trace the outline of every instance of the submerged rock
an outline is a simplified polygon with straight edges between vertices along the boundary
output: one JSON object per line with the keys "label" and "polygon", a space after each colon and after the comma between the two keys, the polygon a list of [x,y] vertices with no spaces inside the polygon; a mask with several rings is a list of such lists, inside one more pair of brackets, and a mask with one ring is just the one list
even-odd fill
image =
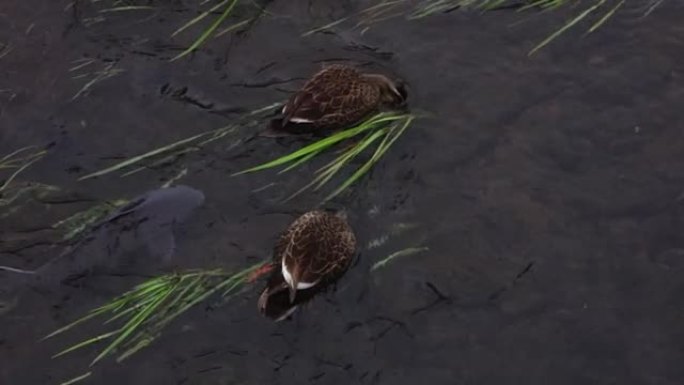
{"label": "submerged rock", "polygon": [[205,198],[202,192],[187,186],[181,185],[172,187],[153,190],[132,200],[127,204],[117,210],[95,226],[96,237],[105,232],[116,237],[118,232],[133,231],[143,242],[151,255],[161,257],[163,261],[168,261],[173,255],[175,251],[175,238],[173,232],[173,224],[184,222],[194,210],[203,204]]}
{"label": "submerged rock", "polygon": [[[174,231],[176,225],[185,221],[200,206],[204,203],[205,196],[201,191],[187,186],[180,185],[150,191],[131,200],[91,227],[84,238],[44,265],[33,271],[24,270],[3,266],[0,269],[13,274],[18,273],[30,280],[35,280],[44,283],[57,283],[74,276],[82,276],[97,267],[114,268],[126,263],[125,258],[133,259],[136,265],[144,264],[153,265],[164,264],[170,261],[175,252],[176,246]],[[142,245],[152,260],[142,260],[146,257],[137,252],[127,256],[129,252],[139,250]]]}

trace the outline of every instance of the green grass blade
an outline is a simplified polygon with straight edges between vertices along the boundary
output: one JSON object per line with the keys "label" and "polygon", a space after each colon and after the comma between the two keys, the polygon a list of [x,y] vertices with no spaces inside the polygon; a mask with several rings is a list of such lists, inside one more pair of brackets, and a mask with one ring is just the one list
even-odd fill
{"label": "green grass blade", "polygon": [[313,180],[286,198],[285,202],[289,201],[315,185],[314,189],[317,190],[328,181],[352,158],[361,151],[359,149],[363,143],[360,143],[355,146],[326,165],[315,171],[316,176]]}
{"label": "green grass blade", "polygon": [[342,154],[337,157],[327,164],[323,166],[315,172],[317,174],[322,173],[335,166],[343,161],[347,162],[353,159],[357,155],[363,151],[368,145],[375,141],[376,137],[382,136],[383,133],[387,133],[387,129],[388,128],[384,127],[376,131],[371,131],[362,139],[352,146],[342,151],[341,150]]}
{"label": "green grass blade", "polygon": [[376,150],[376,151],[370,159],[341,185],[324,199],[324,201],[328,201],[338,195],[366,173],[382,156],[403,133],[412,122],[413,118],[409,116],[398,130],[393,130],[388,133]]}
{"label": "green grass blade", "polygon": [[149,6],[136,6],[130,5],[132,6],[123,6],[104,9],[103,9],[98,12],[103,13],[122,12],[126,11],[145,10],[150,10],[155,9],[155,7]]}
{"label": "green grass blade", "polygon": [[122,169],[154,156],[156,156],[190,143],[209,134],[213,133],[213,131],[209,131],[181,140],[143,154],[133,157],[109,167],[84,176],[78,179],[80,181],[108,174]]}
{"label": "green grass blade", "polygon": [[[78,325],[97,316],[112,310],[115,306],[109,304],[92,310],[86,316],[82,317],[75,321],[49,334],[40,340],[46,340],[60,334],[65,332]],[[118,305],[118,303],[113,303],[114,305]]]}
{"label": "green grass blade", "polygon": [[144,308],[125,325],[117,338],[109,345],[91,362],[90,366],[94,365],[111,352],[117,347],[132,333],[142,324],[143,324],[152,313],[168,296],[172,292],[171,288],[162,295],[158,297],[158,299],[152,302]]}
{"label": "green grass blade", "polygon": [[302,157],[298,160],[294,162],[290,165],[282,170],[278,172],[278,174],[282,174],[291,170],[297,167],[311,159],[317,155],[322,151],[322,149],[317,151],[312,152],[309,154]]}
{"label": "green grass blade", "polygon": [[304,147],[296,151],[284,156],[263,164],[233,174],[230,176],[236,176],[257,171],[273,168],[296,160],[309,155],[313,152],[320,152],[343,140],[350,138],[372,129],[383,123],[400,119],[405,116],[389,113],[381,113],[356,126],[334,134]]}
{"label": "green grass blade", "polygon": [[396,258],[404,256],[407,256],[429,250],[429,247],[415,247],[413,248],[409,248],[398,251],[391,254],[387,257],[373,264],[370,270],[373,271],[379,268],[383,267]]}
{"label": "green grass blade", "polygon": [[618,3],[608,12],[589,29],[587,33],[591,33],[593,32],[605,23],[608,19],[612,17],[615,12],[625,3],[625,0],[622,0]]}
{"label": "green grass blade", "polygon": [[606,0],[600,0],[580,14],[568,22],[562,27],[545,39],[531,50],[528,54],[528,57],[532,55],[542,48],[549,44],[552,41],[585,18],[587,16],[593,12],[604,4]]}
{"label": "green grass blade", "polygon": [[315,28],[301,35],[302,37],[306,37],[319,32],[327,30],[342,23],[348,19],[345,17],[320,27]]}
{"label": "green grass blade", "polygon": [[171,59],[172,62],[187,55],[195,50],[205,42],[225,20],[230,14],[234,6],[237,4],[238,0],[233,0],[227,7],[221,15],[210,27],[206,29],[194,43],[184,51],[178,55]]}
{"label": "green grass blade", "polygon": [[269,162],[232,174],[232,176],[237,176],[243,174],[272,168],[296,160],[301,157],[306,156],[313,152],[319,152],[329,147],[338,142],[358,134],[360,130],[348,130],[335,134],[306,146],[301,149]]}
{"label": "green grass blade", "polygon": [[130,348],[123,353],[116,359],[117,363],[120,363],[134,354],[144,348],[150,345],[154,338],[144,338],[146,339],[141,339]]}
{"label": "green grass blade", "polygon": [[388,133],[387,129],[382,129],[375,132],[366,139],[358,144],[341,156],[337,158],[334,164],[323,174],[327,174],[316,187],[317,190],[330,180],[340,169],[374,142]]}
{"label": "green grass blade", "polygon": [[213,38],[217,38],[222,36],[239,28],[257,19],[255,18],[251,18],[235,23],[232,25],[227,27],[216,33],[217,34]]}
{"label": "green grass blade", "polygon": [[72,385],[77,383],[87,378],[92,375],[92,372],[90,371],[74,378],[61,383],[60,385]]}
{"label": "green grass blade", "polygon": [[36,162],[39,161],[46,152],[43,151],[39,153],[32,156],[32,159],[27,162],[20,167],[11,174],[9,178],[7,178],[2,186],[0,186],[0,191],[5,190],[14,179],[22,172]]}
{"label": "green grass blade", "polygon": [[229,0],[224,0],[217,4],[208,10],[202,13],[198,16],[192,19],[179,28],[170,35],[173,37],[207,17],[209,15],[228,3]]}
{"label": "green grass blade", "polygon": [[70,347],[52,356],[53,359],[67,354],[74,351],[90,345],[106,339],[111,337],[115,335],[122,330],[116,330],[111,332],[100,335],[84,341]]}
{"label": "green grass blade", "polygon": [[146,298],[132,306],[131,306],[120,312],[117,311],[129,303],[123,303],[121,307],[116,309],[111,312],[116,313],[102,324],[106,325],[119,319],[124,317],[129,314],[136,311],[149,304],[150,302],[155,300],[155,295],[151,295]]}
{"label": "green grass blade", "polygon": [[23,147],[16,150],[7,155],[0,159],[0,164],[4,163],[15,156],[29,149],[36,148],[36,146],[35,145],[31,145],[29,146]]}

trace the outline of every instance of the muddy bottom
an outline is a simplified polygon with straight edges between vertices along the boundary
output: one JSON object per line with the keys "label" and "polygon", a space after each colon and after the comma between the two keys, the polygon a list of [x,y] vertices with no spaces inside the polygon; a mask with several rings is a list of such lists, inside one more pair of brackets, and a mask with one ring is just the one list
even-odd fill
{"label": "muddy bottom", "polygon": [[[169,62],[192,42],[197,30],[170,37],[174,30],[199,13],[182,1],[149,10],[101,13],[97,5],[36,0],[4,0],[0,8],[0,156],[27,145],[49,146],[48,155],[21,174],[16,183],[39,182],[60,188],[42,201],[23,200],[18,210],[0,219],[0,264],[34,270],[63,250],[53,243],[52,224],[99,201],[133,198],[173,180],[203,192],[204,203],[175,230],[173,258],[163,267],[141,242],[114,251],[96,243],[77,252],[103,262],[97,268],[68,272],[69,279],[50,285],[32,285],[10,273],[0,275],[0,384],[58,384],[85,372],[98,350],[89,348],[52,360],[52,354],[101,330],[95,322],[58,338],[40,342],[43,336],[161,270],[220,267],[237,270],[269,257],[278,234],[300,214],[314,208],[329,191],[308,192],[283,204],[282,199],[308,182],[325,158],[280,175],[272,171],[232,177],[234,173],[300,147],[307,139],[257,138],[243,143],[244,131],[125,177],[115,173],[78,182],[79,177],[163,145],[230,124],[246,112],[282,101],[325,62],[349,62],[406,79],[411,109],[433,114],[414,123],[370,174],[330,204],[346,209],[361,245],[359,260],[338,284],[298,310],[290,320],[274,323],[257,312],[258,287],[220,307],[210,303],[196,307],[173,323],[155,343],[124,362],[99,364],[85,383],[100,384],[519,384],[680,384],[684,382],[684,287],[681,280],[684,263],[684,113],[681,106],[684,95],[684,7],[669,0],[644,19],[638,11],[622,10],[599,30],[584,37],[585,26],[572,30],[530,58],[529,50],[572,14],[564,11],[541,16],[505,11],[484,14],[458,11],[414,21],[393,18],[362,33],[343,29],[301,37],[307,31],[364,9],[365,1],[266,1],[266,14],[237,33],[215,38],[195,54]],[[401,258],[371,272],[370,267],[393,252],[410,247],[426,247],[430,250]],[[241,7],[231,20],[234,24],[252,15]]]}

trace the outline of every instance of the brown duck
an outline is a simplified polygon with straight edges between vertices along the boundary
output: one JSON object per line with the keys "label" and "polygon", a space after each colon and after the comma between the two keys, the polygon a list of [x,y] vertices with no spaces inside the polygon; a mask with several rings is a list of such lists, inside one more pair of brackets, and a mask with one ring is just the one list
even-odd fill
{"label": "brown duck", "polygon": [[282,109],[282,117],[273,120],[268,134],[285,134],[310,133],[321,130],[332,130],[348,127],[363,120],[372,114],[382,110],[402,108],[405,104],[407,96],[406,89],[403,82],[390,80],[387,76],[379,74],[364,74],[352,66],[336,64],[327,66],[313,76],[301,89],[291,96]]}
{"label": "brown duck", "polygon": [[[342,214],[319,210],[305,213],[297,219],[283,232],[274,250],[273,260],[271,264],[274,268],[273,272],[257,303],[261,313],[282,320],[294,311],[299,303],[310,298],[313,289],[326,286],[341,276],[349,266],[354,256],[356,248],[356,239],[353,231]],[[271,308],[281,308],[274,312]]]}

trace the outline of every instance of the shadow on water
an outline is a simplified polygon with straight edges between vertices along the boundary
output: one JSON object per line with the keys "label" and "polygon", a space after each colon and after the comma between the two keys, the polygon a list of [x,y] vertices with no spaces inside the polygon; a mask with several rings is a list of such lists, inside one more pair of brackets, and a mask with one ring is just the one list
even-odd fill
{"label": "shadow on water", "polygon": [[[257,312],[258,287],[218,308],[213,302],[196,307],[170,325],[161,339],[122,363],[106,362],[85,382],[101,384],[305,384],[525,383],[530,384],[680,384],[684,378],[681,285],[684,201],[683,123],[684,7],[669,0],[645,19],[620,12],[601,29],[582,38],[582,30],[572,30],[531,58],[527,54],[549,29],[568,19],[563,11],[520,22],[520,13],[501,11],[491,14],[453,12],[418,21],[388,20],[361,34],[340,30],[300,37],[307,31],[360,10],[363,2],[313,1],[269,1],[267,14],[240,33],[213,39],[199,52],[169,63],[192,39],[169,35],[193,13],[174,3],[156,10],[99,14],[77,7],[65,12],[62,2],[16,0],[0,4],[0,43],[13,47],[0,60],[0,154],[32,144],[51,144],[50,152],[20,177],[86,194],[88,198],[35,203],[0,222],[0,264],[31,271],[59,254],[48,244],[7,248],[17,239],[42,235],[55,223],[94,202],[136,196],[184,174],[178,182],[203,192],[178,192],[178,199],[156,193],[120,211],[97,232],[103,236],[84,245],[55,267],[51,277],[73,277],[40,289],[25,289],[11,311],[0,314],[0,384],[57,384],[87,370],[96,348],[51,360],[51,354],[96,332],[91,324],[78,333],[38,343],[42,337],[161,270],[220,267],[233,271],[268,258],[277,236],[297,215],[318,206],[324,193],[312,191],[284,204],[281,200],[307,182],[322,163],[305,165],[279,176],[269,172],[231,178],[232,174],[299,148],[301,141],[260,138],[238,145],[230,137],[198,151],[186,151],[129,176],[109,175],[77,182],[78,178],[154,148],[229,124],[244,112],[284,99],[325,62],[351,62],[407,80],[411,106],[436,115],[411,127],[366,178],[333,202],[350,211],[361,249],[360,259],[331,290],[318,294],[287,321],[275,323]],[[400,249],[429,246],[429,252],[401,257],[371,272],[375,263]],[[161,224],[193,212],[175,238]],[[394,229],[409,223],[418,227],[398,234]],[[171,266],[161,262],[175,248]],[[17,278],[3,273],[1,286]]]}

